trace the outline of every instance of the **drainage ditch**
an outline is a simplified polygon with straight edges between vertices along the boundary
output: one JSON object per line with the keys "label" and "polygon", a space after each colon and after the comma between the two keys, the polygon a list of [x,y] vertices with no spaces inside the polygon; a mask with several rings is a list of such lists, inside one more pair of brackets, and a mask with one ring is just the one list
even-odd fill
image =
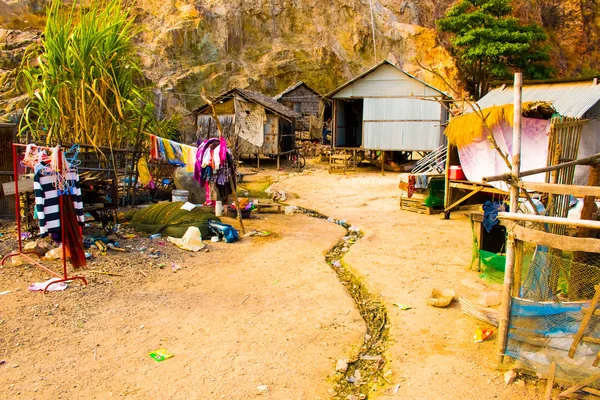
{"label": "drainage ditch", "polygon": [[379,297],[370,292],[366,286],[342,260],[348,249],[363,236],[363,232],[344,221],[337,220],[306,208],[297,207],[295,211],[312,217],[322,219],[338,224],[346,229],[347,234],[331,249],[325,254],[325,260],[336,273],[339,279],[355,302],[360,314],[366,325],[366,332],[363,343],[353,358],[347,361],[347,366],[342,362],[338,365],[333,381],[335,391],[334,400],[350,400],[367,399],[370,393],[377,392],[390,383],[386,378],[384,368],[386,362],[384,354],[387,348],[389,334],[387,311]]}

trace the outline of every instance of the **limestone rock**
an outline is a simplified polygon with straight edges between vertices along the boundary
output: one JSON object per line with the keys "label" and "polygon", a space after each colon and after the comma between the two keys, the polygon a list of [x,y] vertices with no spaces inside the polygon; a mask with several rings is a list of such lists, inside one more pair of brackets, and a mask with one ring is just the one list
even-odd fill
{"label": "limestone rock", "polygon": [[348,368],[348,364],[346,360],[342,359],[341,359],[337,361],[336,366],[336,372],[345,372],[347,369]]}
{"label": "limestone rock", "polygon": [[189,196],[188,201],[195,204],[201,204],[205,202],[205,189],[201,187],[197,181],[193,179],[193,173],[185,171],[185,168],[176,168],[174,175],[174,181],[175,185],[178,190],[186,190],[189,192]]}

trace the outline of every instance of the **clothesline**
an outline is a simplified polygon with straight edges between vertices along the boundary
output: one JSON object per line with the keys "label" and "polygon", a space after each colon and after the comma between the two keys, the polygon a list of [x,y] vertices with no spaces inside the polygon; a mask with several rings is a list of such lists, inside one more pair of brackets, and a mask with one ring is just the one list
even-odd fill
{"label": "clothesline", "polygon": [[194,168],[198,149],[197,147],[184,144],[155,135],[144,133],[150,136],[151,141],[150,152],[150,157],[153,159],[163,160],[173,165],[181,167],[185,166],[187,172],[194,172]]}

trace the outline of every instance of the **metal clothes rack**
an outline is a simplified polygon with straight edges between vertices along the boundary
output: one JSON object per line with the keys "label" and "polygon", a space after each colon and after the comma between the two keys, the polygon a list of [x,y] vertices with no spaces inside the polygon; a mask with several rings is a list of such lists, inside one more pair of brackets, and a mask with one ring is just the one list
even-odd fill
{"label": "metal clothes rack", "polygon": [[[26,145],[17,143],[12,143],[13,166],[15,189],[15,208],[17,227],[18,251],[7,255],[3,258],[0,264],[3,265],[7,259],[17,256],[21,256],[32,264],[54,276],[60,279],[49,283],[44,289],[44,295],[49,287],[54,284],[78,279],[82,280],[85,286],[87,286],[87,281],[85,277],[76,275],[69,277],[67,271],[66,248],[64,242],[65,232],[63,200],[63,196],[59,196],[59,219],[61,228],[62,252],[62,275],[48,268],[32,258],[27,254],[35,254],[39,256],[35,251],[24,251],[21,236],[20,203],[18,185],[19,172],[18,174],[17,147],[26,147]],[[58,145],[59,157],[59,169],[62,168],[62,148]],[[37,146],[39,149],[54,150],[48,147]]]}

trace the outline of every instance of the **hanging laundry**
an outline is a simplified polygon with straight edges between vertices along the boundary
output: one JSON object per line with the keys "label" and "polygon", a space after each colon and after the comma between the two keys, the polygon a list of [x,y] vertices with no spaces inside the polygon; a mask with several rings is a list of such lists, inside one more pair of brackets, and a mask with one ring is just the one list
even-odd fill
{"label": "hanging laundry", "polygon": [[159,157],[158,150],[157,137],[154,135],[149,135],[150,137],[150,158],[153,159],[158,159]]}
{"label": "hanging laundry", "polygon": [[196,160],[196,154],[198,150],[198,148],[193,146],[183,145],[184,154],[186,154],[186,160],[185,158],[186,168],[186,172],[190,172],[193,173],[194,171],[195,164]]}
{"label": "hanging laundry", "polygon": [[[211,183],[215,185],[221,200],[225,199],[232,193],[230,185],[230,179],[235,173],[235,166],[232,154],[227,148],[226,142],[224,138],[210,138],[200,143],[196,155],[196,160],[194,172],[194,179],[207,189],[207,195],[208,193],[207,183]],[[212,196],[206,200],[212,203],[213,199]]]}
{"label": "hanging laundry", "polygon": [[[43,171],[49,172],[43,168],[39,168],[34,175],[35,208],[39,222],[40,229],[40,233],[44,235],[50,232],[60,232],[60,223],[59,196],[65,194],[71,194],[77,222],[82,226],[84,225],[83,206],[79,181],[79,175],[73,171],[67,172],[65,176],[53,171],[49,175],[44,175]],[[63,188],[56,187],[62,184]]]}
{"label": "hanging laundry", "polygon": [[408,186],[407,190],[408,194],[408,198],[411,198],[414,193],[416,190],[415,186],[416,182],[415,176],[414,175],[410,175],[408,179]]}
{"label": "hanging laundry", "polygon": [[28,145],[26,153],[27,165],[33,167],[34,175],[35,214],[39,222],[41,236],[45,236],[49,233],[58,241],[63,242],[67,254],[73,266],[77,268],[86,265],[85,254],[82,241],[80,226],[84,226],[83,206],[79,178],[76,167],[79,163],[77,156],[79,151],[77,146],[72,147],[70,151],[65,152],[58,146],[52,150],[52,154],[48,155],[45,151],[40,152],[32,145]]}
{"label": "hanging laundry", "polygon": [[494,226],[499,224],[500,220],[498,218],[498,212],[503,212],[508,211],[509,207],[505,202],[501,201],[492,201],[494,202],[488,200],[484,202],[482,206],[483,214],[483,219],[482,224],[488,233],[490,233]]}
{"label": "hanging laundry", "polygon": [[425,174],[415,174],[415,189],[427,189],[428,187],[428,176]]}
{"label": "hanging laundry", "polygon": [[139,175],[138,180],[141,184],[145,186],[151,182],[152,178],[151,174],[149,170],[147,162],[146,162],[145,158],[141,157],[138,162],[137,166],[137,170]]}
{"label": "hanging laundry", "polygon": [[[171,153],[167,152],[168,156],[168,162],[173,165],[181,166],[185,166],[186,164],[184,160],[184,157],[182,149],[180,144],[176,142],[169,140],[168,140],[173,156],[171,159],[170,154]],[[167,139],[162,139],[165,140]]]}
{"label": "hanging laundry", "polygon": [[175,165],[181,167],[186,166],[189,172],[193,172],[194,161],[189,161],[190,155],[195,161],[195,151],[190,150],[191,146],[184,145],[171,140],[153,135],[150,135],[150,159],[155,160],[165,161],[172,165]]}

